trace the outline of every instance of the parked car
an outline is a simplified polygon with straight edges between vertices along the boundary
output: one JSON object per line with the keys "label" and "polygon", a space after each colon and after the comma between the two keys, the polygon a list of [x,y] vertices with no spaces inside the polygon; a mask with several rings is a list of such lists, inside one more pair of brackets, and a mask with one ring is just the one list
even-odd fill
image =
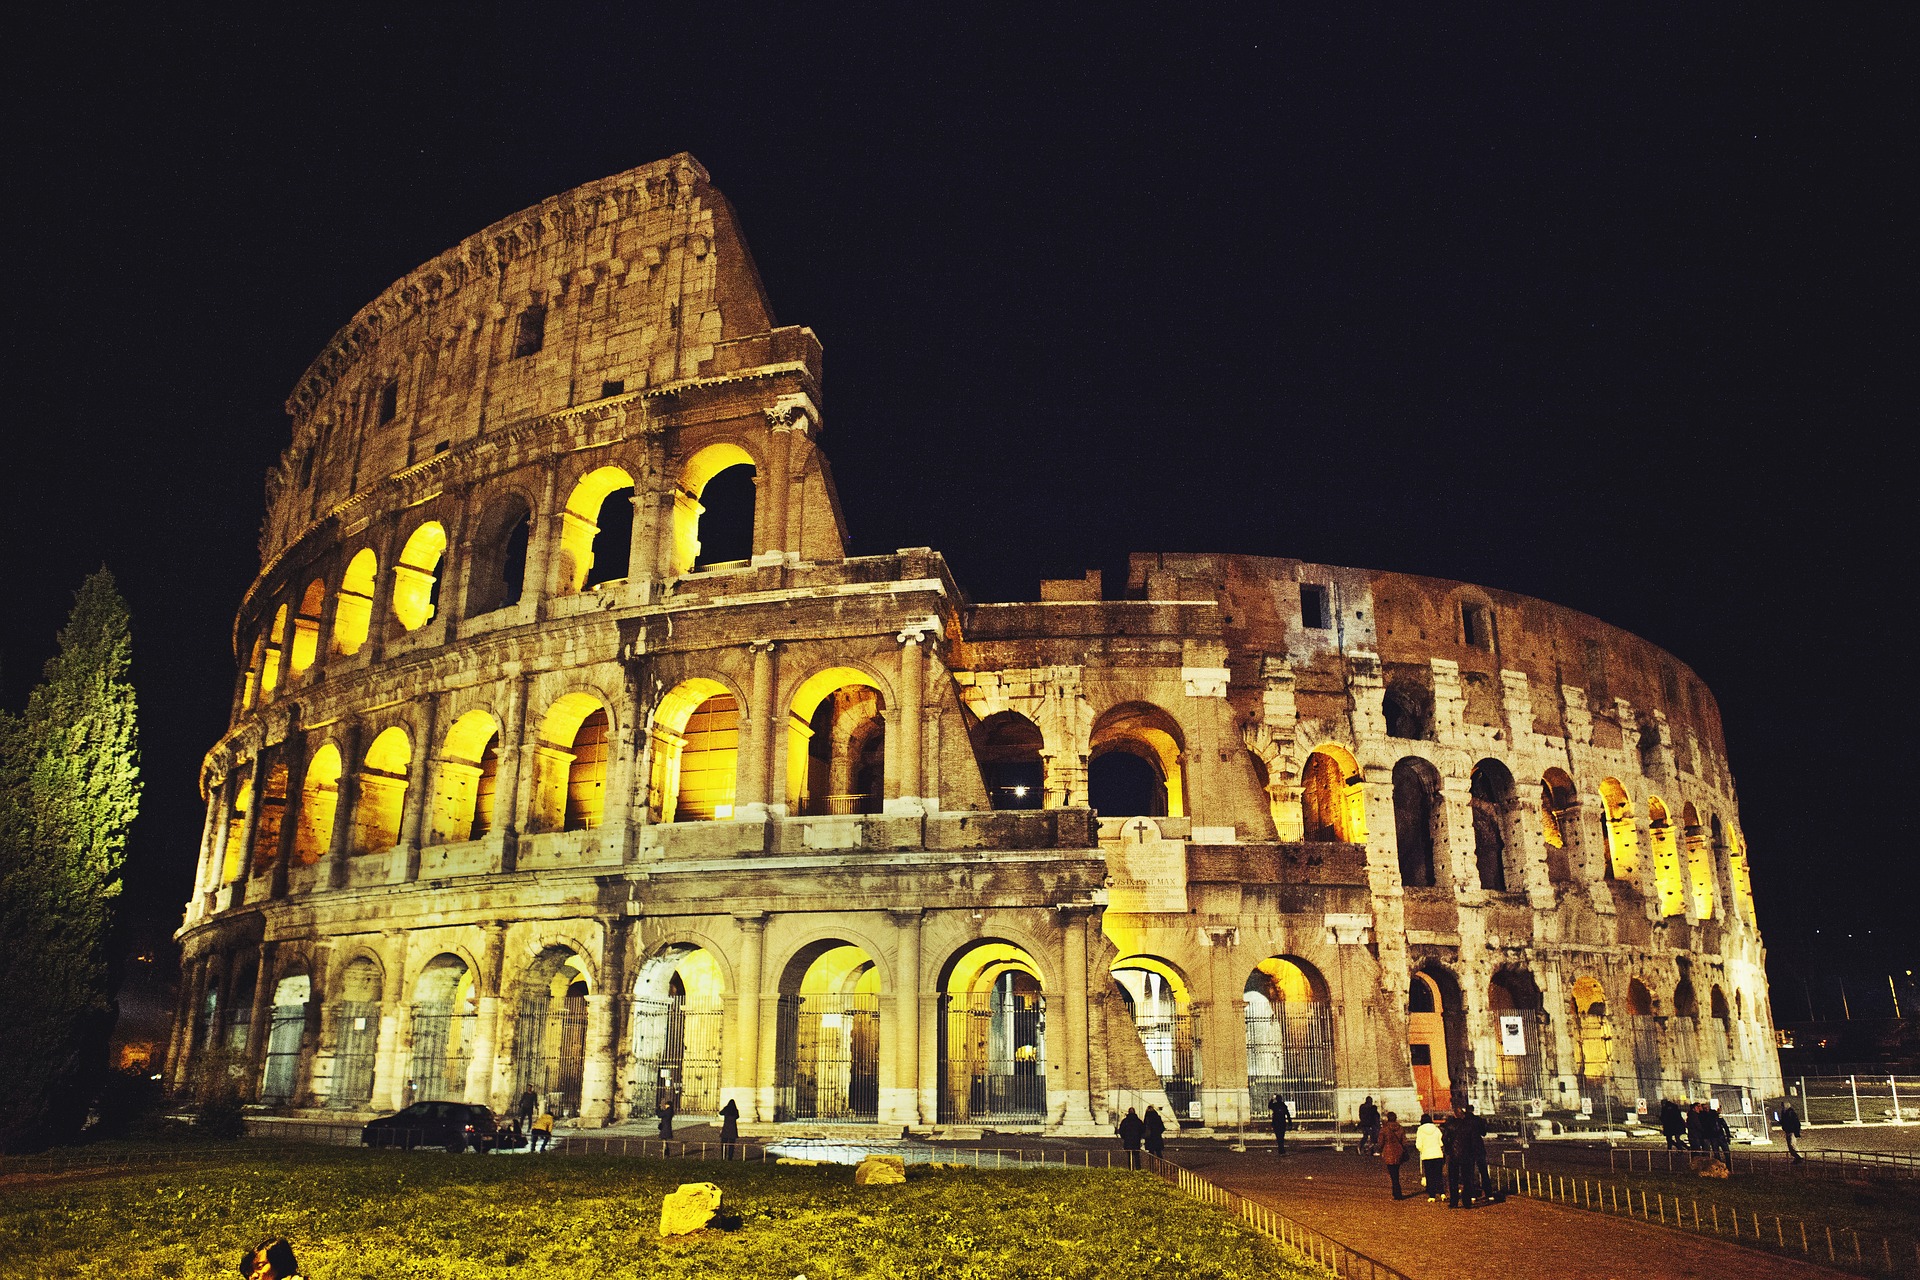
{"label": "parked car", "polygon": [[410,1149],[417,1146],[442,1146],[453,1152],[462,1152],[470,1148],[484,1153],[494,1144],[497,1133],[496,1121],[487,1106],[457,1102],[423,1101],[413,1104],[402,1111],[373,1120],[362,1129],[362,1144],[374,1147],[398,1146]]}

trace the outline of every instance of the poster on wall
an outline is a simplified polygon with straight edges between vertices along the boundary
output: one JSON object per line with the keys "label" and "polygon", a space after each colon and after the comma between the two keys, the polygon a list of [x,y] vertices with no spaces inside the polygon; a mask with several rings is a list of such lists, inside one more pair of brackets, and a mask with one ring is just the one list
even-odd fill
{"label": "poster on wall", "polygon": [[1499,1018],[1502,1052],[1503,1056],[1516,1057],[1524,1057],[1527,1051],[1523,1017],[1516,1015],[1504,1015]]}

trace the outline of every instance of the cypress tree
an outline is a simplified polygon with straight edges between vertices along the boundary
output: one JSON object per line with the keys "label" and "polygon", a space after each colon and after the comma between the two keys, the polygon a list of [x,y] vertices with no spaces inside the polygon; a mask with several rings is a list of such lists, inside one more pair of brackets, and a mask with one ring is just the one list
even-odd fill
{"label": "cypress tree", "polygon": [[129,680],[131,657],[130,617],[110,572],[103,568],[83,583],[57,648],[21,717],[0,713],[0,1151],[35,1149],[77,1135],[106,1067],[106,1049],[114,1018],[112,942],[127,836],[140,799],[135,693]]}

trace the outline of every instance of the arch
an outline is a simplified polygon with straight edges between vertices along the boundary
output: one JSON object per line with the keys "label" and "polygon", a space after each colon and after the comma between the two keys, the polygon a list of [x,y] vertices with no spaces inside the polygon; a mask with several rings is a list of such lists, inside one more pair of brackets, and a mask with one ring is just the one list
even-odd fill
{"label": "arch", "polygon": [[[704,562],[750,558],[753,552],[754,494],[751,481],[757,474],[755,458],[734,442],[716,442],[694,452],[683,465],[673,498],[671,575],[680,576],[693,572]],[[736,468],[746,468],[750,479],[743,495],[724,481],[709,518],[703,498],[714,479]],[[706,532],[732,534],[715,539],[727,555],[703,554],[702,535]],[[745,522],[745,556],[730,554],[739,550],[738,529]]]}
{"label": "arch", "polygon": [[1127,1008],[1149,1063],[1158,1077],[1174,1117],[1195,1115],[1202,1077],[1199,1051],[1203,1036],[1199,1017],[1191,1008],[1191,986],[1177,966],[1157,956],[1134,955],[1114,961],[1109,969]]}
{"label": "arch", "polygon": [[277,859],[288,797],[289,772],[284,753],[276,748],[264,771],[260,799],[260,814],[255,828],[251,858],[252,869],[256,874],[270,868]]}
{"label": "arch", "polygon": [[556,594],[566,595],[627,576],[629,569],[634,478],[619,466],[602,466],[584,475],[573,487],[562,512],[556,575]]}
{"label": "arch", "polygon": [[1024,946],[1000,937],[977,940],[954,953],[943,967],[938,1051],[941,1088],[938,1114],[942,1123],[1041,1123],[1048,1115],[1045,981],[1033,956]]}
{"label": "arch", "polygon": [[304,775],[299,800],[294,852],[296,862],[303,866],[311,866],[325,856],[331,845],[336,818],[342,763],[338,748],[331,741],[322,745],[308,762]]}
{"label": "arch", "polygon": [[[1159,706],[1138,701],[1123,703],[1108,709],[1096,720],[1091,733],[1088,766],[1089,804],[1104,816],[1186,817],[1184,766],[1184,736],[1176,720]],[[1117,755],[1128,755],[1148,766],[1145,772],[1124,763],[1101,763]]]}
{"label": "arch", "polygon": [[654,1114],[663,1094],[672,1099],[677,1112],[714,1112],[722,1105],[720,1086],[723,1057],[726,986],[725,974],[716,951],[687,942],[668,945],[638,967],[632,992],[631,1057],[628,1091],[633,1115]]}
{"label": "arch", "polygon": [[1585,1081],[1596,1084],[1607,1079],[1611,1057],[1612,1031],[1609,1020],[1604,990],[1598,980],[1590,975],[1579,975],[1572,985],[1570,999],[1575,1035],[1574,1048],[1581,1078]]}
{"label": "arch", "polygon": [[650,726],[650,758],[647,803],[652,821],[663,822],[731,818],[737,795],[740,701],[734,689],[712,678],[692,677],[673,687],[655,706]]}
{"label": "arch", "polygon": [[1543,838],[1551,849],[1564,849],[1568,841],[1568,826],[1578,800],[1578,793],[1569,775],[1558,768],[1550,768],[1542,775],[1540,812]]}
{"label": "arch", "polygon": [[1638,976],[1629,979],[1626,990],[1626,1015],[1635,1096],[1653,1098],[1662,1095],[1661,1019],[1657,999],[1649,985]]}
{"label": "arch", "polygon": [[1423,1111],[1453,1110],[1456,1083],[1471,1078],[1470,1052],[1465,1033],[1465,999],[1457,977],[1443,966],[1429,960],[1410,974],[1407,1043],[1412,1072]]}
{"label": "arch", "polygon": [[241,709],[245,711],[253,707],[258,691],[259,673],[262,665],[266,637],[262,634],[256,636],[253,644],[249,650],[242,676],[242,685],[240,697]]}
{"label": "arch", "polygon": [[288,661],[289,673],[298,675],[309,669],[318,655],[318,641],[326,589],[323,579],[313,579],[304,590],[293,623],[293,634]]}
{"label": "arch", "polygon": [[398,844],[405,807],[412,750],[408,733],[397,725],[382,731],[368,747],[359,776],[352,852],[357,855],[381,852]]}
{"label": "arch", "polygon": [[328,1104],[339,1109],[355,1109],[366,1106],[372,1096],[381,1014],[383,970],[377,958],[363,951],[347,962],[336,981],[336,995],[331,1012],[333,1027],[332,1084]]}
{"label": "arch", "polygon": [[527,558],[532,529],[533,505],[521,492],[509,491],[496,499],[481,516],[471,542],[467,575],[466,617],[474,617],[516,605],[523,599]]}
{"label": "arch", "polygon": [[274,613],[261,658],[259,690],[262,698],[271,695],[278,686],[288,621],[288,606],[282,603]]}
{"label": "arch", "polygon": [[1725,830],[1727,844],[1728,872],[1732,899],[1740,919],[1751,927],[1755,922],[1755,911],[1751,883],[1748,854],[1741,832],[1730,822]]}
{"label": "arch", "polygon": [[1397,679],[1387,684],[1382,697],[1382,713],[1387,737],[1423,741],[1431,737],[1432,716],[1432,695],[1426,688],[1412,680]]}
{"label": "arch", "polygon": [[1714,1030],[1718,1033],[1716,1038],[1726,1054],[1730,1055],[1735,1052],[1736,1045],[1735,1032],[1727,997],[1723,989],[1717,984],[1710,988],[1709,1016],[1713,1020]]}
{"label": "arch", "polygon": [[393,617],[405,631],[417,630],[435,617],[438,611],[441,577],[440,569],[448,541],[444,525],[430,519],[417,526],[407,540],[393,569],[394,580],[392,600]]}
{"label": "arch", "polygon": [[1639,977],[1629,979],[1627,987],[1627,1009],[1631,1016],[1653,1016],[1656,1011],[1655,997],[1647,983]]}
{"label": "arch", "polygon": [[415,981],[410,1012],[411,1053],[407,1079],[407,1103],[417,1100],[464,1100],[473,1049],[477,1007],[477,991],[474,972],[464,957],[444,951],[427,962]]}
{"label": "arch", "polygon": [[250,769],[231,780],[231,791],[227,816],[227,827],[222,857],[221,883],[225,884],[240,878],[246,867],[246,851],[243,845],[247,816],[252,807],[252,778]]}
{"label": "arch", "polygon": [[1672,1005],[1674,1016],[1689,1018],[1698,1018],[1698,1002],[1694,987],[1689,977],[1683,974],[1675,986]]}
{"label": "arch", "polygon": [[1685,852],[1686,876],[1697,914],[1701,920],[1713,919],[1717,912],[1717,877],[1715,869],[1715,852],[1709,843],[1706,828],[1702,825],[1699,812],[1692,801],[1684,803],[1682,818],[1682,837]]}
{"label": "arch", "polygon": [[1657,795],[1648,798],[1649,827],[1648,832],[1659,914],[1663,917],[1680,916],[1685,912],[1685,890],[1677,840],[1667,807]]}
{"label": "arch", "polygon": [[1523,886],[1522,855],[1523,849],[1517,790],[1512,774],[1499,760],[1482,759],[1472,769],[1470,788],[1475,847],[1475,858],[1481,889],[1494,892],[1506,892]]}
{"label": "arch", "polygon": [[477,709],[464,712],[449,729],[437,771],[430,842],[440,844],[483,838],[492,829],[498,779],[500,730],[497,722],[489,711]]}
{"label": "arch", "polygon": [[1337,745],[1323,744],[1309,754],[1301,773],[1301,797],[1305,840],[1353,843],[1365,843],[1366,837],[1364,781],[1352,754]]}
{"label": "arch", "polygon": [[268,1106],[284,1106],[292,1101],[297,1084],[301,1050],[307,1027],[312,991],[311,978],[306,972],[287,972],[278,978],[272,994],[259,1101]]}
{"label": "arch", "polygon": [[1520,965],[1506,965],[1496,969],[1489,980],[1488,997],[1498,1036],[1499,1049],[1493,1073],[1499,1103],[1517,1106],[1546,1097],[1545,1047],[1549,1030],[1541,992],[1532,972]]}
{"label": "arch", "polygon": [[368,547],[357,552],[349,562],[336,595],[334,610],[333,647],[336,653],[347,656],[358,653],[368,638],[371,616],[372,602],[378,571],[378,556]]}
{"label": "arch", "polygon": [[1244,985],[1247,1069],[1249,1096],[1254,1114],[1265,1112],[1274,1096],[1286,1099],[1295,1120],[1336,1118],[1336,1072],[1333,1048],[1333,1019],[1327,982],[1311,964],[1297,957],[1278,955],[1259,962]]}
{"label": "arch", "polygon": [[1636,744],[1640,770],[1643,775],[1652,778],[1662,776],[1663,745],[1657,722],[1650,720],[1639,727]]}
{"label": "arch", "polygon": [[1436,883],[1436,847],[1444,831],[1439,778],[1431,763],[1416,757],[1407,757],[1396,763],[1392,772],[1396,838],[1401,881],[1405,887],[1433,887]]}
{"label": "arch", "polygon": [[545,713],[534,749],[533,795],[529,816],[529,830],[536,833],[597,828],[604,813],[606,774],[610,748],[610,723],[605,704],[596,694],[574,690],[555,700]]}
{"label": "arch", "polygon": [[973,748],[983,776],[992,809],[1035,809],[1043,807],[1045,799],[1043,754],[1044,744],[1040,728],[1018,711],[1000,711],[972,725]]}
{"label": "arch", "polygon": [[787,795],[790,812],[806,815],[877,813],[883,809],[888,780],[886,776],[885,695],[879,682],[869,673],[854,666],[837,666],[813,673],[797,687],[789,705]]}
{"label": "arch", "polygon": [[537,1099],[558,1116],[578,1115],[585,1058],[587,1015],[586,999],[591,992],[592,980],[584,956],[569,944],[551,942],[534,955],[523,969],[516,985],[513,1049],[512,1094],[516,1097],[531,1088]]}
{"label": "arch", "polygon": [[1605,836],[1607,857],[1607,878],[1630,883],[1637,872],[1638,842],[1631,800],[1617,778],[1607,777],[1601,780],[1599,788],[1604,808],[1603,832]]}
{"label": "arch", "polygon": [[880,973],[868,949],[835,937],[803,945],[789,960],[779,976],[775,1056],[775,1120],[822,1119],[873,1121],[878,1114],[881,1007]]}

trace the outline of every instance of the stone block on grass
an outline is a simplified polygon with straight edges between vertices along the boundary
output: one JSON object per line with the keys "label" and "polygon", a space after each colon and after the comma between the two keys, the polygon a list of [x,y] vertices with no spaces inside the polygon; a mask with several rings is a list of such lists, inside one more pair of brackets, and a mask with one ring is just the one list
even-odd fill
{"label": "stone block on grass", "polygon": [[870,1154],[864,1158],[855,1171],[854,1181],[856,1186],[900,1184],[906,1182],[905,1160],[898,1156]]}
{"label": "stone block on grass", "polygon": [[684,1183],[674,1192],[664,1197],[661,1211],[660,1234],[663,1238],[688,1234],[705,1229],[712,1223],[720,1208],[722,1195],[720,1188],[711,1183]]}

